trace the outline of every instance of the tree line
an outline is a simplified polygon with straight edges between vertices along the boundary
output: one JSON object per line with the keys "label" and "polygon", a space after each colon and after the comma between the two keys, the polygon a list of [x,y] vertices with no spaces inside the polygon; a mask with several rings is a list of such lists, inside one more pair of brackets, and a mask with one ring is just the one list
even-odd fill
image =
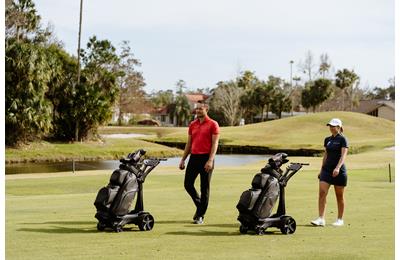
{"label": "tree line", "polygon": [[[359,87],[360,78],[354,71],[345,68],[338,70],[334,73],[330,72],[331,64],[326,53],[321,58],[321,63],[318,67],[318,71],[314,73],[310,66],[299,64],[300,68],[308,78],[302,82],[299,76],[293,77],[295,84],[286,81],[282,78],[271,75],[265,80],[258,78],[253,71],[245,70],[232,80],[218,82],[215,88],[198,89],[194,91],[187,91],[184,93],[201,93],[209,96],[208,102],[210,106],[209,115],[225,126],[232,126],[239,125],[242,119],[247,123],[252,123],[269,120],[269,116],[272,112],[277,118],[281,118],[283,112],[297,112],[304,111],[309,112],[343,110],[351,111],[363,99],[394,99],[394,80],[389,81],[390,86],[386,88],[363,89]],[[183,91],[186,87],[178,87],[178,91],[174,94],[173,90],[160,91],[150,94],[152,104],[157,108],[166,107],[171,118],[177,115],[179,127],[184,122],[192,119],[190,108]],[[176,84],[185,86],[185,82],[181,80]],[[305,55],[310,57],[310,51]]]}

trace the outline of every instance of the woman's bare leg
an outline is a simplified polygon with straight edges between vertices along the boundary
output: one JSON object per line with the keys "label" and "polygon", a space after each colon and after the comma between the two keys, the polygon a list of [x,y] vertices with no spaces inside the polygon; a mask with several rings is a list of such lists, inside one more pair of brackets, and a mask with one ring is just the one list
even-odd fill
{"label": "woman's bare leg", "polygon": [[344,209],[345,204],[344,197],[344,186],[334,186],[335,190],[336,197],[338,209],[338,219],[343,219]]}

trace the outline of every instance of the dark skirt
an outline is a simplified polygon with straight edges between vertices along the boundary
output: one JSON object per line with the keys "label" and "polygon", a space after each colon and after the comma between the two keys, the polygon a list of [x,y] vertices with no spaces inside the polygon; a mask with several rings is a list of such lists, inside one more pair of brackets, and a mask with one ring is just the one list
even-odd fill
{"label": "dark skirt", "polygon": [[347,176],[346,171],[344,171],[340,170],[339,174],[335,177],[332,176],[333,168],[332,170],[328,169],[322,168],[320,175],[320,181],[323,181],[328,183],[329,184],[337,186],[347,186]]}

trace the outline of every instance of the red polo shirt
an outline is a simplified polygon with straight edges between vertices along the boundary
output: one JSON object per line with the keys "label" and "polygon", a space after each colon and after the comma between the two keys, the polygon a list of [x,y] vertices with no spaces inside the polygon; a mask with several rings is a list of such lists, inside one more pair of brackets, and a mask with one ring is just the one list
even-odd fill
{"label": "red polo shirt", "polygon": [[219,134],[219,126],[217,122],[213,120],[206,116],[203,122],[201,124],[199,119],[192,121],[189,126],[188,134],[191,135],[191,154],[208,154],[211,152],[212,142],[212,135],[216,135]]}

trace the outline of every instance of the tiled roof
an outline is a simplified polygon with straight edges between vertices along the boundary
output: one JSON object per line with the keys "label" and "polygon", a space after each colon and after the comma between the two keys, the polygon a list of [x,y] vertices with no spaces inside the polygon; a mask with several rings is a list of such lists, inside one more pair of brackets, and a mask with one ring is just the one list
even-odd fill
{"label": "tiled roof", "polygon": [[395,109],[395,105],[393,101],[379,100],[361,100],[359,106],[353,110],[353,111],[367,114],[382,106],[386,106],[394,110]]}
{"label": "tiled roof", "polygon": [[189,102],[196,103],[199,101],[204,101],[208,99],[208,96],[203,94],[185,94]]}

